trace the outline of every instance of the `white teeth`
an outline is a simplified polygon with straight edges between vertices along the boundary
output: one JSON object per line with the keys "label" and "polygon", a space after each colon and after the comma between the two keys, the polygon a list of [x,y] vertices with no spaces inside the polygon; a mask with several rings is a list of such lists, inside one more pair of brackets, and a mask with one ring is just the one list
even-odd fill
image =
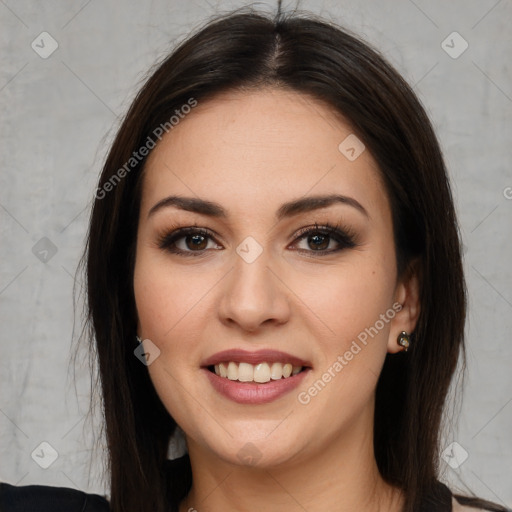
{"label": "white teeth", "polygon": [[227,378],[231,380],[237,380],[238,378],[238,368],[237,364],[233,362],[229,362],[227,370]]}
{"label": "white teeth", "polygon": [[261,383],[269,382],[271,378],[270,375],[270,368],[268,364],[266,363],[260,363],[254,367],[254,379],[252,379],[256,382]]}
{"label": "white teeth", "polygon": [[271,367],[271,378],[274,380],[278,380],[282,378],[282,364],[278,362],[274,362]]}
{"label": "white teeth", "polygon": [[247,363],[240,363],[238,367],[238,380],[242,382],[250,382],[254,380],[254,369],[252,365]]}
{"label": "white teeth", "polygon": [[301,367],[293,367],[292,374],[292,376],[297,374],[301,371]]}
{"label": "white teeth", "polygon": [[254,365],[244,362],[238,363],[231,361],[214,365],[215,374],[219,376],[231,380],[237,380],[241,382],[250,382],[265,383],[274,380],[278,380],[296,375],[303,369],[301,366],[294,366],[289,363],[283,364],[279,362],[275,362],[271,364],[265,362]]}

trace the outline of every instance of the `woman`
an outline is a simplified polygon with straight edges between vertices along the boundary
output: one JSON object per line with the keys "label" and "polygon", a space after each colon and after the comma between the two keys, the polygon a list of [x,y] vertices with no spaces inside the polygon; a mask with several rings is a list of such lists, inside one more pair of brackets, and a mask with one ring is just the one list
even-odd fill
{"label": "woman", "polygon": [[[341,29],[311,17],[237,13],[213,21],[178,47],[153,73],[132,104],[109,153],[95,195],[86,254],[90,327],[99,361],[109,455],[111,500],[68,490],[50,492],[54,509],[67,498],[66,509],[127,511],[306,510],[461,511],[506,509],[476,498],[456,496],[438,480],[439,435],[444,402],[460,354],[464,356],[463,333],[466,305],[459,236],[450,188],[438,143],[422,106],[400,76],[374,50]],[[14,501],[36,499],[41,507],[46,489],[4,487],[2,499],[15,511]],[[168,462],[168,442],[179,426],[185,434],[188,454]]]}

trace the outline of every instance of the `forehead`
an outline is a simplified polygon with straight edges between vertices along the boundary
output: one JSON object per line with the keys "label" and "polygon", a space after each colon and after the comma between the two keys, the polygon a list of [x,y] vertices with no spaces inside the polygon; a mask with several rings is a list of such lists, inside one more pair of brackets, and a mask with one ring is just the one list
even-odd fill
{"label": "forehead", "polygon": [[377,165],[368,150],[364,150],[355,160],[347,158],[344,141],[348,140],[358,153],[361,149],[350,125],[333,108],[318,100],[300,93],[285,90],[267,89],[260,91],[225,93],[198,105],[164,136],[149,156],[145,168],[142,210],[148,210],[152,204],[171,193],[208,198],[237,207],[239,213],[284,202],[285,198],[296,198],[311,194],[327,194],[336,192],[357,197],[370,208],[388,209],[387,201]]}

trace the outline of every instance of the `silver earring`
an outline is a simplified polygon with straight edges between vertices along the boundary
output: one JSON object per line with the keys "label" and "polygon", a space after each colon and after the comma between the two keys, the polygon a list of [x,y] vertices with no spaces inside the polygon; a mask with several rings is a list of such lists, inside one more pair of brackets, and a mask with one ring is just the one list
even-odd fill
{"label": "silver earring", "polygon": [[140,343],[142,343],[142,339],[137,335],[136,336],[136,340]]}
{"label": "silver earring", "polygon": [[403,331],[398,335],[397,340],[398,345],[402,346],[404,352],[407,352],[410,345],[410,336],[407,332]]}

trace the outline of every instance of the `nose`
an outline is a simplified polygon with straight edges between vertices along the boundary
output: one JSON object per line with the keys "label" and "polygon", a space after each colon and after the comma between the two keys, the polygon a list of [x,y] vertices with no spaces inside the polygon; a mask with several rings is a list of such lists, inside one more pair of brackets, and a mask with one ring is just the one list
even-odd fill
{"label": "nose", "polygon": [[249,263],[236,255],[234,267],[227,277],[222,288],[218,311],[220,319],[223,323],[231,326],[236,325],[242,330],[254,332],[266,325],[280,325],[286,323],[290,316],[290,308],[288,291],[278,273],[270,268],[265,251],[254,261]]}

